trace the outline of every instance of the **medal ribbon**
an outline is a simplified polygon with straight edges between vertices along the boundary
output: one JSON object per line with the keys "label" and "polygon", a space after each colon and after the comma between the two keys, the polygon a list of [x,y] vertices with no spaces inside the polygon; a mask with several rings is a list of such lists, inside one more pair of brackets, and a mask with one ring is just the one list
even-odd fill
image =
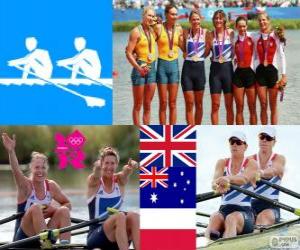
{"label": "medal ribbon", "polygon": [[170,49],[172,52],[173,46],[174,35],[175,31],[174,32],[175,24],[172,28],[172,33],[171,38],[168,31],[168,30],[166,26],[166,23],[164,23],[164,27],[166,31],[168,40],[169,47],[169,51]]}
{"label": "medal ribbon", "polygon": [[190,37],[192,38],[193,44],[193,51],[195,52],[196,56],[199,51],[199,47],[198,49],[200,37],[201,39],[203,36],[203,29],[201,29],[201,26],[198,32],[197,31],[198,37],[196,41],[193,39],[192,32],[192,30],[190,30]]}
{"label": "medal ribbon", "polygon": [[219,55],[219,59],[224,56],[222,56],[224,46],[225,36],[225,31],[224,29],[223,36],[223,37],[221,45],[220,46],[220,42],[217,36],[216,29],[215,31],[215,35],[218,45]]}
{"label": "medal ribbon", "polygon": [[263,37],[261,33],[262,44],[264,56],[263,60],[263,64],[266,59],[267,61],[267,56],[269,48],[269,44],[270,44],[269,40],[270,36],[269,33],[266,41],[267,42],[267,46],[265,49],[265,43],[264,45],[265,41],[264,42]]}
{"label": "medal ribbon", "polygon": [[141,25],[144,33],[148,42],[148,50],[150,55],[152,51],[152,45],[151,34],[149,30],[148,31],[147,33],[146,30],[145,30],[143,25]]}

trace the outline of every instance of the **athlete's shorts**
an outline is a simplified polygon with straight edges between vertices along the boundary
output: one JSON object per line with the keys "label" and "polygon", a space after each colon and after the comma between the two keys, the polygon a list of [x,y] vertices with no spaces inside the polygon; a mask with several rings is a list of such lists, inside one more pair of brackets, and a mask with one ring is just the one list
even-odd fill
{"label": "athlete's shorts", "polygon": [[252,68],[248,67],[250,68],[237,68],[234,73],[233,78],[233,83],[236,87],[241,88],[250,88],[253,86],[254,86],[256,80],[255,73],[252,69]]}
{"label": "athlete's shorts", "polygon": [[[21,227],[19,227],[16,232],[14,236],[13,242],[14,241],[16,241],[25,239],[29,237],[30,236],[27,236],[24,232]],[[29,242],[30,243],[26,243],[23,245],[22,243],[22,247],[25,248],[40,248],[40,243],[38,239],[37,240]]]}
{"label": "athlete's shorts", "polygon": [[221,94],[222,90],[224,94],[231,93],[232,93],[232,88],[233,68],[231,60],[230,62],[218,63],[220,62],[212,62],[210,68],[209,80],[210,88],[210,93],[213,94]]}
{"label": "athlete's shorts", "polygon": [[[152,83],[156,83],[156,76],[155,61],[151,63],[151,68],[149,72],[145,77],[141,76],[137,69],[133,68],[131,75],[131,79],[132,83],[133,86],[137,86]],[[140,65],[146,63],[144,62],[139,60],[136,62]]]}
{"label": "athlete's shorts", "polygon": [[266,209],[270,209],[273,213],[275,218],[275,223],[279,223],[280,221],[280,209],[277,207],[273,206],[270,204],[261,200],[253,199],[251,202],[251,204],[255,217],[257,217],[259,213]]}
{"label": "athlete's shorts", "polygon": [[101,225],[93,230],[89,231],[87,238],[87,245],[88,249],[101,248],[101,250],[119,250],[119,248],[116,242],[111,242],[107,237],[103,229],[102,225]]}
{"label": "athlete's shorts", "polygon": [[185,60],[183,66],[181,78],[182,91],[203,91],[205,87],[206,78],[205,77],[204,61],[195,62],[187,60]]}
{"label": "athlete's shorts", "polygon": [[239,234],[245,234],[253,232],[254,228],[254,223],[255,223],[253,211],[252,211],[251,207],[247,207],[235,205],[223,205],[219,207],[219,212],[223,215],[224,219],[230,214],[234,212],[240,212],[242,215],[244,219],[244,226],[242,232]]}
{"label": "athlete's shorts", "polygon": [[273,88],[277,82],[278,80],[278,71],[274,66],[269,64],[266,68],[263,64],[260,64],[256,69],[256,78],[259,86],[265,86],[268,88]]}
{"label": "athlete's shorts", "polygon": [[170,61],[164,60],[159,58],[158,60],[157,69],[157,82],[158,84],[179,83],[179,72],[178,59],[177,59]]}

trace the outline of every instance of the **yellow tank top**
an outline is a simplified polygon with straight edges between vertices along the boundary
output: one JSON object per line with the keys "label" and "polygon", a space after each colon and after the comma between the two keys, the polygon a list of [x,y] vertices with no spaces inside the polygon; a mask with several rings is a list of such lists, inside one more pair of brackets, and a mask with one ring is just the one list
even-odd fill
{"label": "yellow tank top", "polygon": [[178,30],[178,26],[175,25],[175,30],[174,34],[172,52],[170,53],[169,45],[169,41],[166,29],[164,25],[162,25],[162,28],[161,33],[157,41],[158,47],[158,57],[165,60],[170,61],[171,61],[178,58],[179,40],[179,36],[180,34]]}
{"label": "yellow tank top", "polygon": [[139,41],[137,43],[135,48],[135,52],[137,55],[138,60],[140,60],[147,63],[152,63],[156,59],[155,40],[153,33],[150,31],[151,51],[150,53],[149,48],[149,43],[146,35],[141,25],[138,26],[138,27],[140,35]]}

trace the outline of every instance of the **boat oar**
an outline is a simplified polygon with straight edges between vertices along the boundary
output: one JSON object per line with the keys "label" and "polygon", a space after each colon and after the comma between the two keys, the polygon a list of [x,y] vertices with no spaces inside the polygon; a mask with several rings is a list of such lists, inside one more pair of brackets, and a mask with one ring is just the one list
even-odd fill
{"label": "boat oar", "polygon": [[259,194],[257,194],[241,187],[236,185],[230,184],[230,188],[242,193],[243,193],[253,198],[255,198],[269,203],[272,204],[272,205],[280,208],[295,214],[295,215],[300,216],[300,209],[292,207],[275,200],[270,199]]}
{"label": "boat oar", "polygon": [[197,227],[207,228],[208,226],[209,225],[204,223],[198,222],[196,224]]}
{"label": "boat oar", "polygon": [[[97,79],[94,79],[79,71],[77,71],[77,75],[78,74],[85,77],[86,78],[95,82],[108,88],[112,89],[112,85],[107,83],[102,82]],[[61,66],[71,71],[74,70],[70,67],[65,65],[63,66]]]}
{"label": "boat oar", "polygon": [[54,86],[72,94],[81,98],[84,99],[87,105],[87,106],[92,107],[96,106],[97,107],[101,107],[105,106],[105,101],[104,99],[88,96],[83,95],[75,91],[63,86],[60,84],[52,82],[48,79],[46,79],[38,75],[33,72],[29,71],[27,71],[23,68],[17,65],[15,65],[16,68],[22,71],[32,75],[36,77],[41,80],[46,81],[44,82],[49,83]]}
{"label": "boat oar", "polygon": [[216,191],[212,191],[210,192],[209,192],[201,194],[196,195],[196,201],[197,203],[200,202],[208,200],[222,196],[221,195],[221,194],[214,192]]}
{"label": "boat oar", "polygon": [[71,236],[74,236],[84,234],[89,232],[89,229],[85,230],[76,231],[71,233]]}
{"label": "boat oar", "polygon": [[16,213],[6,218],[0,220],[0,225],[10,222],[19,218],[23,216],[24,212],[18,212],[20,213]]}
{"label": "boat oar", "polygon": [[293,191],[277,184],[276,184],[264,179],[260,179],[259,181],[269,186],[282,192],[292,196],[296,198],[300,199],[300,194]]}
{"label": "boat oar", "polygon": [[[20,218],[24,215],[24,212],[19,212],[17,213],[16,213],[6,218],[0,219],[0,225],[7,223]],[[71,222],[74,223],[80,223],[86,221],[81,219],[71,217]]]}
{"label": "boat oar", "polygon": [[[55,239],[61,234],[68,232],[86,227],[97,223],[101,224],[106,220],[102,218],[104,217],[98,217],[100,218],[95,218],[91,220],[82,222],[78,224],[69,226],[62,228],[50,230],[43,232],[31,237],[20,240],[0,246],[0,249],[5,249],[10,248],[21,247],[22,245],[30,243],[36,241],[40,241],[43,245],[42,247],[47,249],[52,247],[52,243],[51,245],[50,239]],[[107,208],[108,213],[115,213],[119,212],[119,210],[112,208]]]}
{"label": "boat oar", "polygon": [[196,216],[197,215],[205,217],[210,217],[211,215],[206,213],[198,212],[196,212]]}

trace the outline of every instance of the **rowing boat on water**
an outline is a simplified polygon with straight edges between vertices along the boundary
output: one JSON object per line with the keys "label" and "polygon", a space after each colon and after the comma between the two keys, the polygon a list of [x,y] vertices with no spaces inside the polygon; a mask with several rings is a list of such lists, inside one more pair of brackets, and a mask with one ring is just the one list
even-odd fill
{"label": "rowing boat on water", "polygon": [[[52,245],[51,249],[60,250],[58,249],[73,250],[81,250],[88,249],[86,245],[87,244],[70,244],[64,245],[54,244],[56,245]],[[23,248],[19,247],[21,248],[9,248],[7,249],[14,250],[12,249],[19,250],[26,250],[24,249],[28,250],[29,248]],[[32,250],[38,250],[43,248],[31,248],[29,249]],[[2,242],[4,243],[0,243],[0,245],[3,245],[9,243],[7,242]]]}
{"label": "rowing boat on water", "polygon": [[[300,249],[300,218],[291,220],[274,225],[266,228],[262,228],[253,233],[241,235],[235,237],[224,239],[219,239],[215,241],[209,241],[205,246],[197,247],[197,249],[221,250],[225,249],[236,250],[254,250],[271,249],[271,246],[275,247],[277,243],[277,249],[284,249],[278,244],[292,244],[293,247],[291,247],[288,249]],[[205,241],[204,236],[197,239],[199,243]],[[278,240],[281,236],[286,237],[290,238],[282,238],[282,241]],[[289,247],[284,247],[286,249]]]}

